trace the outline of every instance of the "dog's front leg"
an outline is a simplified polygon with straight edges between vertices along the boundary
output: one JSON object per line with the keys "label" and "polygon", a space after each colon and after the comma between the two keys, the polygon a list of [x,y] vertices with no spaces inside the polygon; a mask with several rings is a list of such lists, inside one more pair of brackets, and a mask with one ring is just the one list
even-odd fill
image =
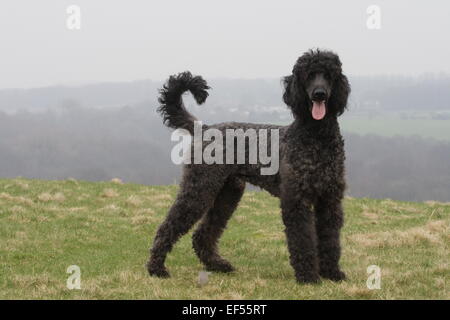
{"label": "dog's front leg", "polygon": [[318,260],[317,241],[314,216],[309,202],[303,198],[294,194],[285,193],[287,195],[281,197],[282,218],[285,225],[285,230],[287,238],[288,249],[290,254],[290,262],[294,270],[297,281],[301,283],[316,283],[320,281]]}
{"label": "dog's front leg", "polygon": [[[339,268],[339,261],[341,253],[340,242],[340,230],[343,225],[343,211],[340,197],[328,195],[319,198],[315,207],[316,226],[318,237],[319,262],[320,270],[320,275],[325,278],[335,281],[345,280],[346,276]],[[337,191],[333,194],[339,194]]]}

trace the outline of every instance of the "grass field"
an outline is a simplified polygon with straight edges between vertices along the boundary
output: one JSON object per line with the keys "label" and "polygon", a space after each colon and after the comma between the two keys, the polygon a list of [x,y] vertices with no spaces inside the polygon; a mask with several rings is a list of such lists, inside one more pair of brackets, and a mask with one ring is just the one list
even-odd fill
{"label": "grass field", "polygon": [[[146,186],[116,183],[91,183],[72,180],[50,181],[16,179],[0,181],[0,299],[275,299],[449,299],[449,243],[450,203],[421,203],[396,202],[391,200],[345,199],[346,222],[343,232],[343,249],[342,266],[350,280],[340,283],[325,281],[317,285],[300,285],[295,282],[293,272],[289,264],[278,200],[263,192],[247,192],[221,240],[221,253],[237,267],[235,274],[211,274],[208,283],[201,287],[197,285],[198,274],[202,267],[191,248],[190,236],[183,237],[169,256],[167,263],[172,278],[164,280],[149,277],[144,267],[155,230],[164,217],[176,194],[177,186]],[[381,290],[369,290],[366,285],[368,265],[378,265],[381,269]],[[70,290],[66,288],[67,269],[72,264],[81,268],[81,290]]]}

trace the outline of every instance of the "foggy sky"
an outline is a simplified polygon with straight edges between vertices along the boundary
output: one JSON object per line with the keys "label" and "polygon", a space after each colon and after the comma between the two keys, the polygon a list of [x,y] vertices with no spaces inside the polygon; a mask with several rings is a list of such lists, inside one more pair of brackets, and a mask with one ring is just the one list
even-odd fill
{"label": "foggy sky", "polygon": [[[450,44],[447,39],[450,28],[450,3],[444,0],[424,1],[374,0],[318,1],[206,0],[141,0],[116,1],[108,0],[2,0],[0,7],[0,88],[45,86],[59,84],[76,84],[100,81],[124,81],[140,79],[163,80],[167,75],[188,69],[207,78],[216,77],[244,78],[279,77],[289,73],[297,57],[307,49],[315,47],[332,49],[340,55],[346,72],[351,75],[395,74],[416,75],[427,73],[450,73]],[[66,25],[66,8],[73,4],[81,7],[81,30],[67,30]],[[381,7],[381,30],[370,30],[366,27],[367,7],[373,3]]]}

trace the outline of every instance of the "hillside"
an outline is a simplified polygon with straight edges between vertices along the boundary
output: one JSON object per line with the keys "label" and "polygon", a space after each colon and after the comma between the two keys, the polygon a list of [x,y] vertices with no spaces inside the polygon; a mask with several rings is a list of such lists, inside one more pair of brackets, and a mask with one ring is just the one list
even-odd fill
{"label": "hillside", "polygon": [[[202,287],[197,287],[196,280],[202,267],[191,248],[190,236],[184,236],[169,256],[167,265],[173,277],[166,280],[149,278],[144,267],[155,231],[173,200],[177,190],[177,186],[144,186],[117,182],[93,183],[73,180],[51,181],[16,179],[0,180],[0,299],[22,298],[71,299],[330,299],[448,299],[449,253],[449,241],[450,204],[433,202],[419,203],[349,198],[345,200],[346,223],[343,232],[343,252],[342,265],[350,280],[337,284],[326,280],[319,285],[299,285],[295,283],[292,269],[289,264],[278,200],[263,192],[247,192],[221,240],[221,251],[237,268],[237,272],[228,275],[212,274],[209,283]],[[369,290],[366,286],[367,274],[366,270],[369,265],[379,265],[382,276],[380,290]],[[66,289],[67,269],[71,264],[81,267],[81,290]]]}

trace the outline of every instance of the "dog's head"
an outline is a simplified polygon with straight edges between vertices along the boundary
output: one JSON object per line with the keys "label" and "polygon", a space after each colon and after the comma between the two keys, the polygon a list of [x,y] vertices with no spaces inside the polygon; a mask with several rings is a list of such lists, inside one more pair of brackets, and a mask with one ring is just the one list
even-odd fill
{"label": "dog's head", "polygon": [[283,97],[284,102],[290,107],[295,117],[305,121],[321,121],[325,119],[336,117],[342,114],[346,108],[348,96],[350,92],[350,87],[347,78],[342,72],[341,63],[338,55],[330,51],[310,50],[301,56],[297,61],[293,69],[292,74],[283,79],[285,90]]}

